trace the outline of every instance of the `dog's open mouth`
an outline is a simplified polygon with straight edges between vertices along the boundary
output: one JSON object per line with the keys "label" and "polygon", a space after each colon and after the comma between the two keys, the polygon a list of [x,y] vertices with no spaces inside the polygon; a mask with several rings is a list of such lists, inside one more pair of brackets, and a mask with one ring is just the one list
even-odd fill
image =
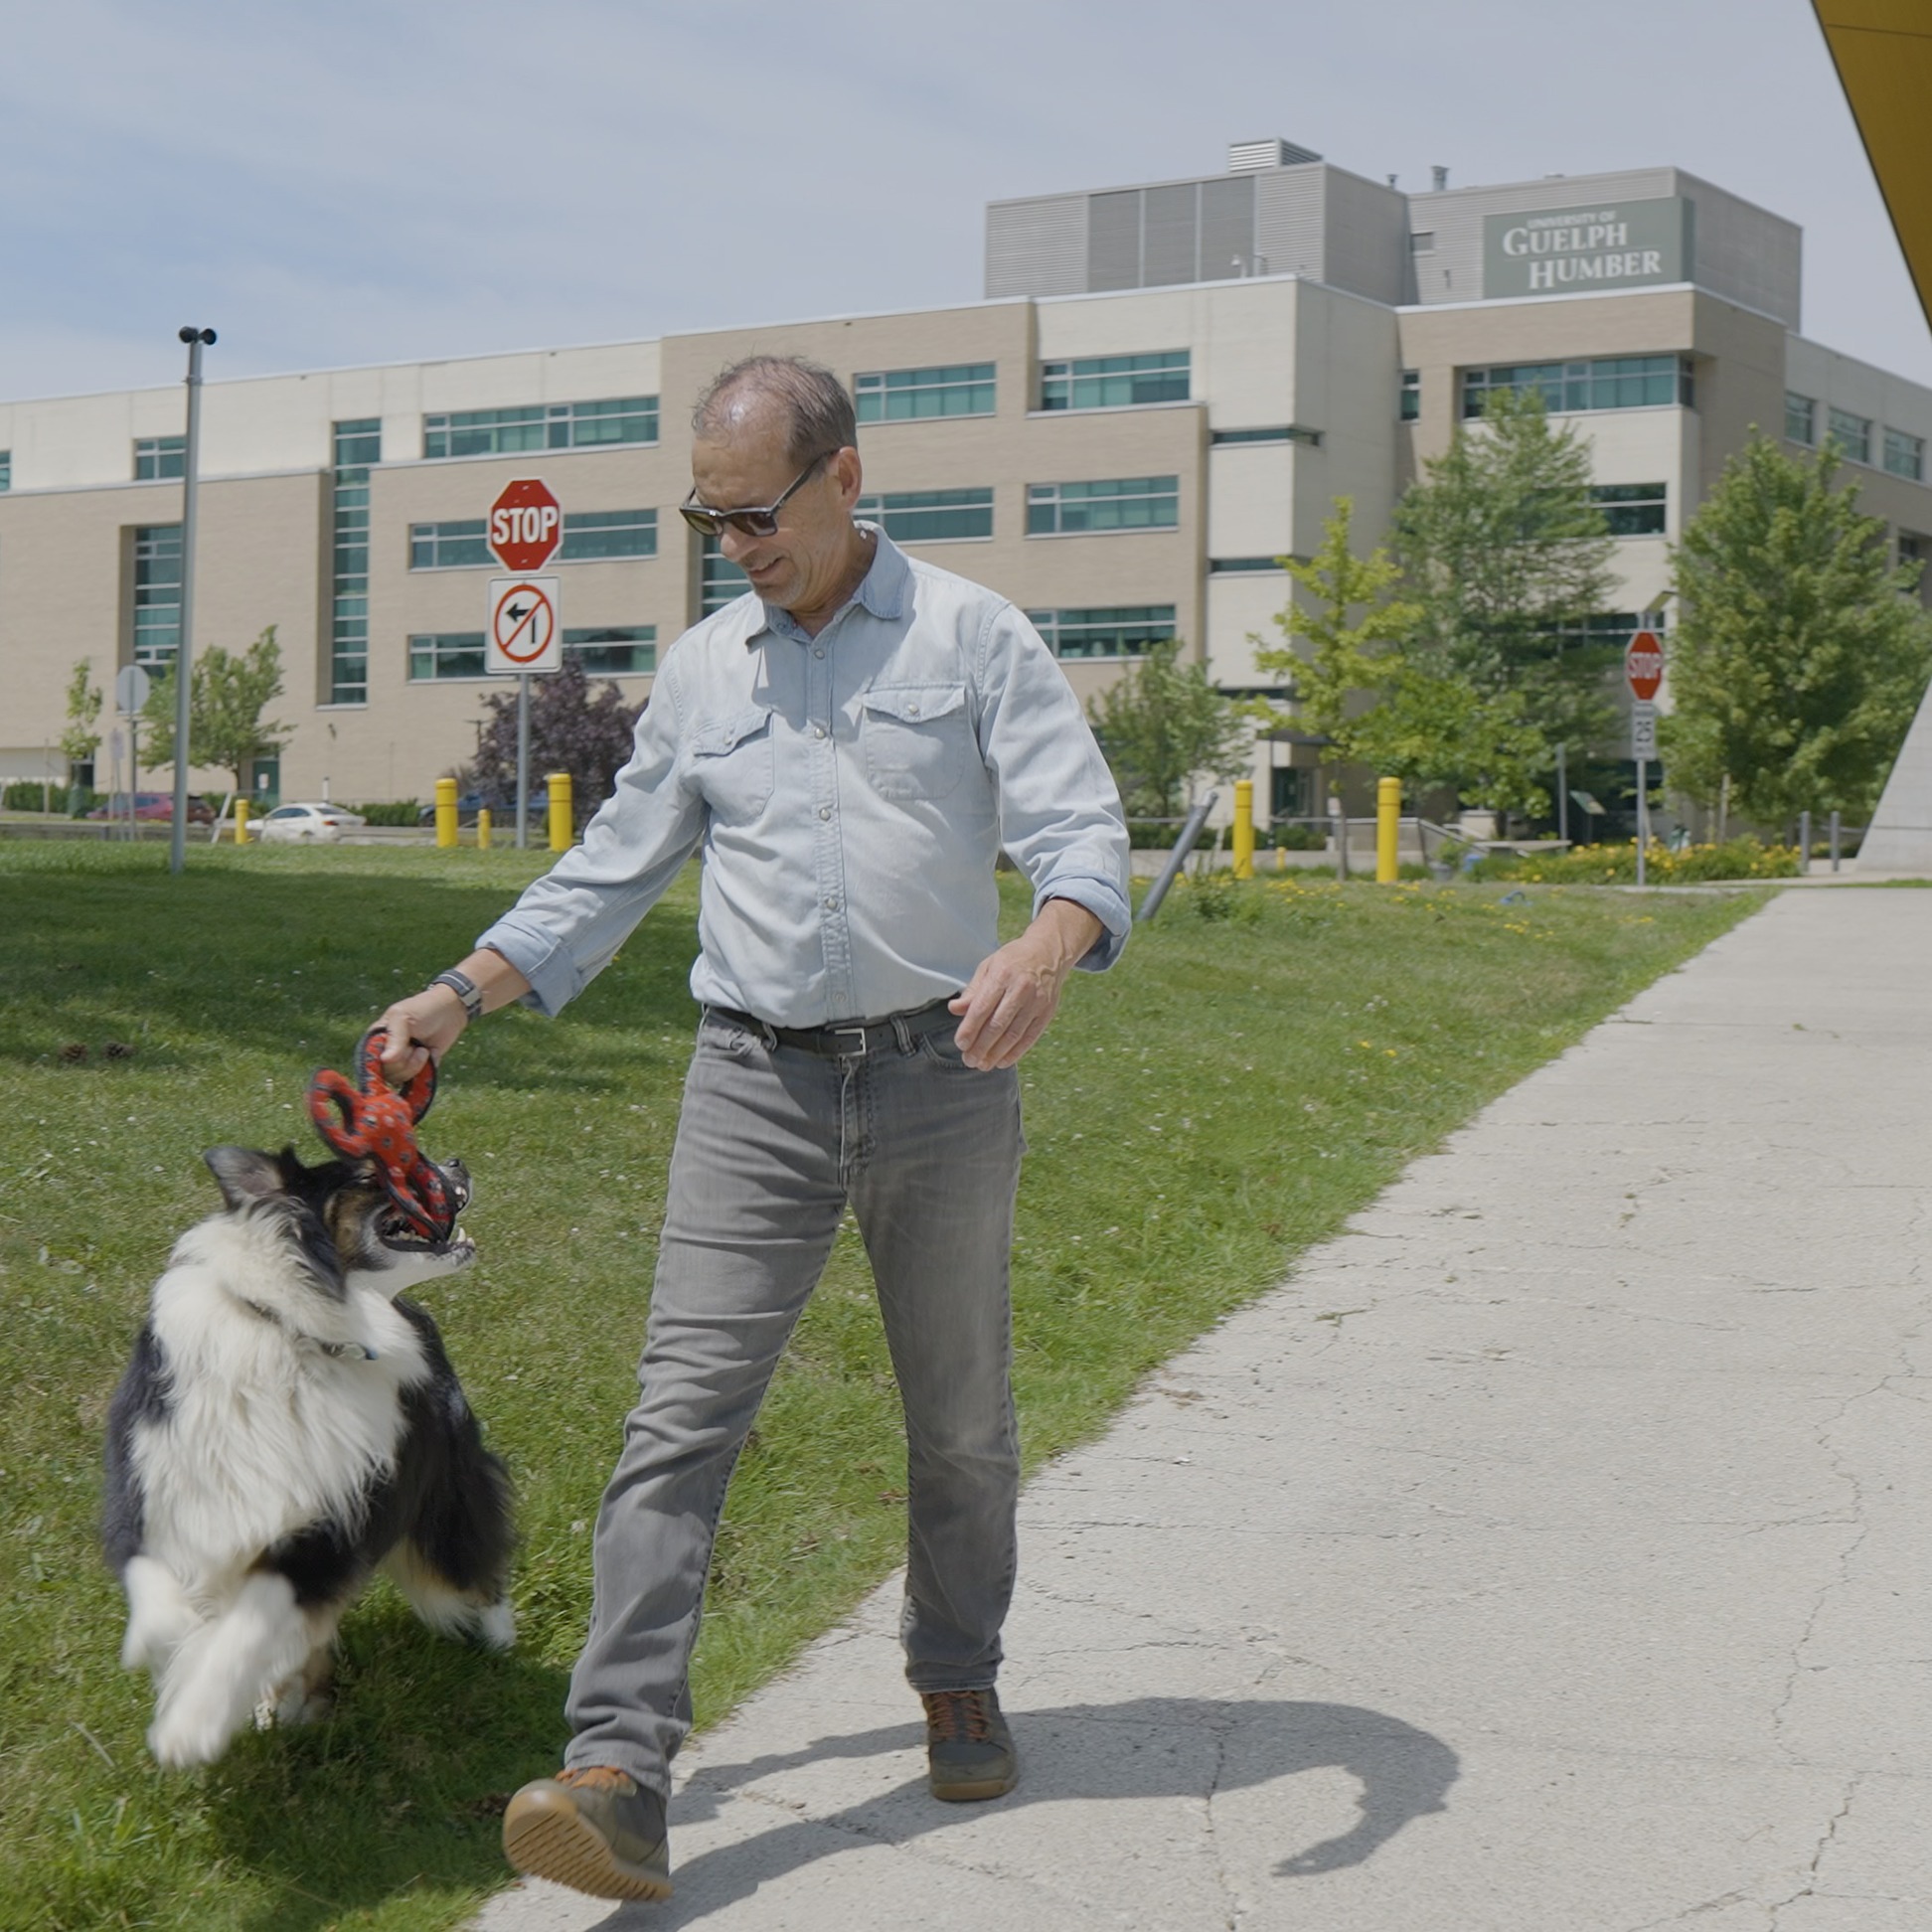
{"label": "dog's open mouth", "polygon": [[395,1251],[439,1256],[473,1253],[473,1243],[458,1224],[446,1240],[437,1240],[425,1234],[410,1218],[399,1211],[390,1211],[381,1217],[376,1226],[377,1236],[385,1246]]}

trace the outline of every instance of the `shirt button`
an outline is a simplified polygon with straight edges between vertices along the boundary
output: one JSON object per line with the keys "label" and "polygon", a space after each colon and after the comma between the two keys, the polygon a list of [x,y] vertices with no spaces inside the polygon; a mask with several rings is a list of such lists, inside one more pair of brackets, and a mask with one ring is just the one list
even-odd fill
{"label": "shirt button", "polygon": [[919,706],[915,703],[907,705],[907,716],[916,718],[919,714]]}
{"label": "shirt button", "polygon": [[828,820],[832,817],[831,807],[821,807],[818,812],[818,816],[822,822]]}
{"label": "shirt button", "polygon": [[825,727],[816,725],[813,728],[813,736],[817,739],[824,739],[827,734]]}
{"label": "shirt button", "polygon": [[818,659],[823,659],[825,655],[825,649],[821,646],[815,646],[813,652],[814,657]]}
{"label": "shirt button", "polygon": [[825,909],[830,910],[836,910],[838,905],[838,900],[836,896],[828,895],[824,900]]}

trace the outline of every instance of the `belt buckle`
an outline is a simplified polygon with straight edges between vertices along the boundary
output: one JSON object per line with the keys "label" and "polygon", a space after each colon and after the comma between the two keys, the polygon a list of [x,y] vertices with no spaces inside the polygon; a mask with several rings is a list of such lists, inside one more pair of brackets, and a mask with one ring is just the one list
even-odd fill
{"label": "belt buckle", "polygon": [[856,1036],[858,1044],[854,1049],[840,1049],[839,1057],[866,1057],[869,1051],[868,1027],[861,1025],[829,1028],[825,1030],[833,1037]]}

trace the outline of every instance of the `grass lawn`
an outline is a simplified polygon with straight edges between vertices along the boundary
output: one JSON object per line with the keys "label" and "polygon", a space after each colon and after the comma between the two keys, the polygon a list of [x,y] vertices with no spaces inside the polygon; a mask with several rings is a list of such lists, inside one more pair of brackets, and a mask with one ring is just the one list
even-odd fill
{"label": "grass lawn", "polygon": [[[458,956],[540,862],[536,853],[196,848],[179,881],[150,847],[0,845],[0,1925],[16,1932],[146,1926],[234,1932],[448,1928],[505,1876],[496,1841],[502,1796],[558,1761],[564,1681],[588,1613],[588,1525],[632,1394],[665,1170],[693,1023],[694,880],[683,879],[588,996],[555,1024],[516,1011],[477,1029],[450,1063],[426,1142],[477,1175],[480,1264],[424,1294],[521,1495],[520,1648],[505,1659],[431,1639],[383,1585],[349,1617],[339,1713],[313,1730],[246,1736],[209,1773],[160,1775],[144,1754],[147,1683],[117,1670],[121,1599],[94,1552],[104,1407],[173,1235],[216,1202],[199,1150],[228,1140],[319,1151],[299,1102],[316,1063],[345,1064],[358,1032],[391,997]],[[1076,981],[1055,1030],[1024,1066],[1030,1140],[1016,1268],[1018,1390],[1030,1463],[1093,1433],[1147,1369],[1257,1291],[1475,1109],[1757,905],[1761,893],[1642,897],[1580,889],[1310,884],[1293,878],[1179,888],[1111,975]],[[848,1225],[738,1472],[724,1527],[695,1680],[700,1722],[716,1718],[895,1564],[904,1534],[896,1405],[862,1254]],[[1017,928],[1027,901],[1009,879],[1005,915]]]}

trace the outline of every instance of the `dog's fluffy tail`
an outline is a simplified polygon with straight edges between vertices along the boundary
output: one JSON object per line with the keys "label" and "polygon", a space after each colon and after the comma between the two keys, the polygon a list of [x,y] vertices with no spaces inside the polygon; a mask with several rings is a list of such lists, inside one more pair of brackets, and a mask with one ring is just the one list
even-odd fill
{"label": "dog's fluffy tail", "polygon": [[148,1733],[149,1749],[162,1765],[181,1766],[211,1763],[252,1716],[257,1701],[302,1666],[312,1649],[312,1633],[287,1576],[274,1572],[259,1572],[247,1578],[232,1605],[219,1617],[200,1625],[178,1645],[158,1676],[158,1710]]}

